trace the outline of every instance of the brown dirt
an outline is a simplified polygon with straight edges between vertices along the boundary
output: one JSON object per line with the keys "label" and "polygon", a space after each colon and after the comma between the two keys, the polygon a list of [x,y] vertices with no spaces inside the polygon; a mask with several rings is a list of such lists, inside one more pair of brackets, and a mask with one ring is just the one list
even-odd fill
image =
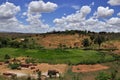
{"label": "brown dirt", "polygon": [[39,64],[37,67],[37,69],[38,69],[43,72],[47,72],[49,70],[56,70],[60,72],[60,73],[64,73],[66,71],[68,67],[68,65],[64,64],[60,64],[52,65],[45,63],[41,63],[43,64]]}
{"label": "brown dirt", "polygon": [[108,48],[115,49],[113,48],[119,49],[114,51],[115,54],[119,54],[120,56],[120,41],[109,41],[111,42],[104,43],[103,46],[104,48]]}
{"label": "brown dirt", "polygon": [[81,65],[73,66],[72,69],[73,72],[88,72],[101,70],[106,69],[110,68],[109,67],[98,64],[94,64],[96,65]]}
{"label": "brown dirt", "polygon": [[71,35],[67,34],[66,35],[64,34],[59,34],[61,35],[55,34],[50,34],[46,35],[42,36],[44,35],[41,36],[37,36],[31,37],[36,40],[37,43],[45,47],[46,48],[58,48],[60,44],[65,45],[67,46],[65,47],[81,47],[82,46],[81,43],[82,45],[82,40],[87,37],[88,39],[88,36],[86,36],[78,34]]}
{"label": "brown dirt", "polygon": [[114,52],[120,55],[120,42],[116,41],[115,43],[114,41],[114,45],[118,48],[116,49],[119,49]]}

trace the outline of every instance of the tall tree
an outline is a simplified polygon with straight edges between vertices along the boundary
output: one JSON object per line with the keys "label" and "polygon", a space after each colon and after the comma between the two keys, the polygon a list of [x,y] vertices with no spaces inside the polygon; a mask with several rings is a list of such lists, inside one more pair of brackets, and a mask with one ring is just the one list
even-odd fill
{"label": "tall tree", "polygon": [[99,50],[101,45],[105,40],[105,37],[103,36],[98,35],[95,39],[95,44],[96,42],[99,46]]}

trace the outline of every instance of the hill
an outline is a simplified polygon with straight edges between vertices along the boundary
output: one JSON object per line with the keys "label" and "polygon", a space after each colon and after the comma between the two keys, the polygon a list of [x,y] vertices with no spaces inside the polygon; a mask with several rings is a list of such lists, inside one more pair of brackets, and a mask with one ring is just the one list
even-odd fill
{"label": "hill", "polygon": [[120,33],[110,33],[102,32],[98,33],[87,31],[79,31],[73,30],[75,31],[71,30],[73,31],[69,31],[55,32],[56,31],[52,32],[40,34],[39,32],[39,34],[31,33],[0,33],[0,37],[2,38],[7,37],[5,38],[9,38],[13,41],[16,41],[21,42],[25,39],[29,39],[28,40],[30,44],[34,43],[41,46],[45,48],[80,48],[84,45],[82,45],[83,40],[87,38],[92,46],[96,46],[91,44],[93,43],[91,42],[95,42],[94,41],[97,36],[103,36],[106,40],[107,41],[113,41],[113,44],[116,39],[119,43],[120,39]]}

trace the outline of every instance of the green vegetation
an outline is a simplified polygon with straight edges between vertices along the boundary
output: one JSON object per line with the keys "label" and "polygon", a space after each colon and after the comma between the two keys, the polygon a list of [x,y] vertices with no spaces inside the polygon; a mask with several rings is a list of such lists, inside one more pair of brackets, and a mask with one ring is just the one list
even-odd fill
{"label": "green vegetation", "polygon": [[7,53],[4,58],[4,59],[8,60],[6,59],[10,59],[10,57]]}
{"label": "green vegetation", "polygon": [[109,80],[110,79],[110,75],[107,74],[103,72],[100,72],[96,78],[96,80]]}
{"label": "green vegetation", "polygon": [[19,63],[10,63],[9,66],[11,69],[16,69],[21,66],[20,65]]}
{"label": "green vegetation", "polygon": [[74,49],[65,49],[67,50],[56,49],[52,50],[51,48],[51,50],[47,49],[48,50],[44,49],[39,49],[41,50],[35,49],[27,49],[11,48],[1,48],[0,50],[0,54],[1,60],[5,60],[4,59],[5,54],[10,54],[8,55],[14,58],[22,56],[25,57],[23,56],[28,56],[34,59],[37,59],[38,62],[47,63],[55,64],[58,63],[76,64],[92,64],[106,62],[113,61],[115,60],[114,57],[109,54],[106,54],[98,51],[88,50],[84,51],[86,50]]}
{"label": "green vegetation", "polygon": [[90,40],[87,38],[85,38],[82,43],[84,47],[86,47],[90,46]]}

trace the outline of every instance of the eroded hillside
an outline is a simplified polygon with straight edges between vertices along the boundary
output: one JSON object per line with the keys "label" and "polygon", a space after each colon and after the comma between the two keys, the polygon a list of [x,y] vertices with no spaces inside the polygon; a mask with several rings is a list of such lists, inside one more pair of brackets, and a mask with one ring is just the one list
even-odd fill
{"label": "eroded hillside", "polygon": [[82,45],[82,40],[86,38],[89,38],[89,36],[81,35],[83,34],[77,34],[77,33],[72,35],[70,34],[65,34],[67,35],[63,34],[55,34],[41,35],[37,35],[31,38],[35,39],[36,42],[42,46],[48,48],[54,48],[65,47],[70,48],[77,47],[81,47]]}

